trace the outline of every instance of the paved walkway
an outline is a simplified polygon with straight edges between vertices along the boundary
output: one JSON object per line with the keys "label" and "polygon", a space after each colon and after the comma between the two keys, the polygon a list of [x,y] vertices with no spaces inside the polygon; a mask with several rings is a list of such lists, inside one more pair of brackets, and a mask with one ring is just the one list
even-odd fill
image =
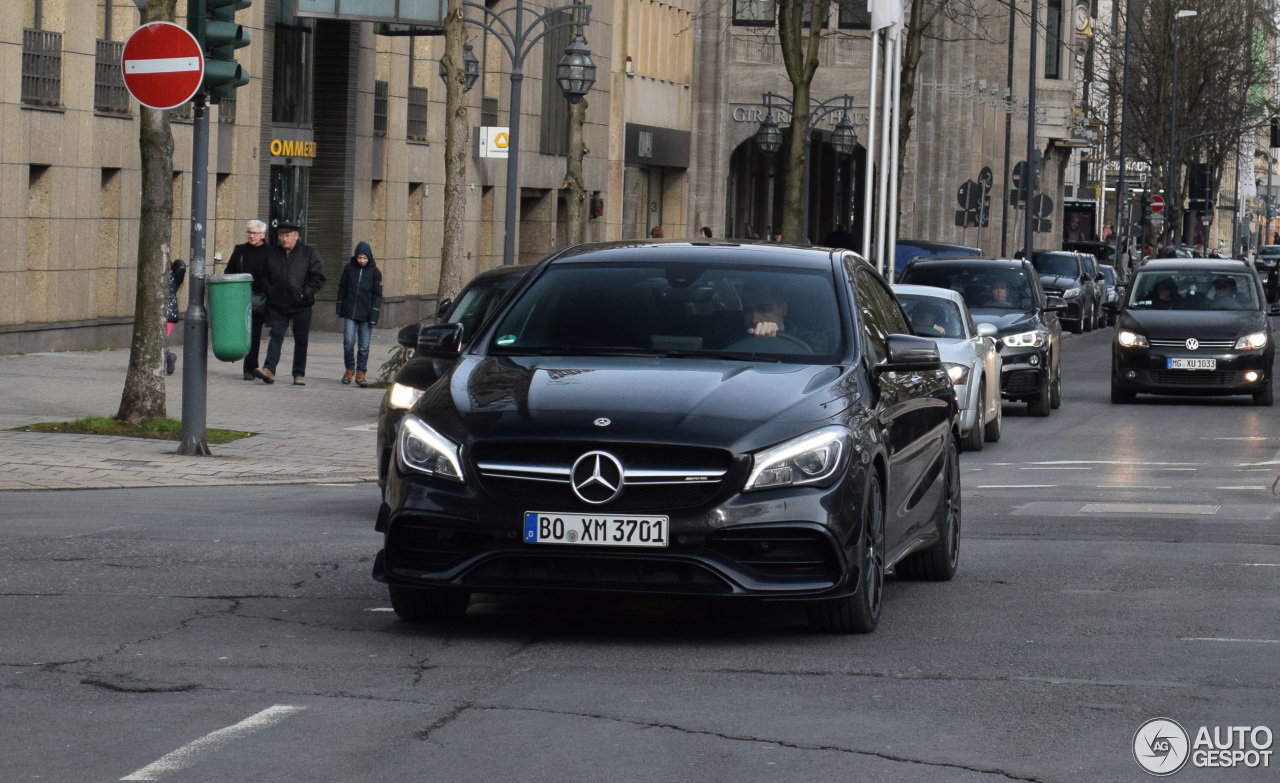
{"label": "paved walkway", "polygon": [[[287,371],[292,354],[291,338],[287,337],[281,361],[284,379],[273,385],[243,381],[240,362],[224,363],[209,356],[207,427],[256,432],[256,436],[212,448],[213,457],[176,456],[174,441],[100,436],[8,431],[13,428],[39,422],[75,420],[89,416],[113,416],[119,407],[128,361],[128,350],[46,353],[0,357],[0,490],[18,490],[375,481],[376,477],[375,447],[377,414],[383,390],[339,384],[343,370],[341,334],[313,333],[310,339],[307,387],[292,386]],[[394,344],[394,334],[375,330],[370,356],[371,381]],[[167,379],[167,411],[172,418],[181,418],[182,372],[180,359],[178,371]]]}

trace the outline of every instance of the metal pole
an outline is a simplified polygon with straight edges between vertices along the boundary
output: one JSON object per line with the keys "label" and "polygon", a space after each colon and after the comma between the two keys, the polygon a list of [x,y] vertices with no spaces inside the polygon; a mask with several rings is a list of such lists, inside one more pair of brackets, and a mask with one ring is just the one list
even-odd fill
{"label": "metal pole", "polygon": [[886,140],[890,143],[890,181],[888,203],[889,220],[888,229],[886,279],[892,284],[896,270],[896,243],[898,227],[898,213],[899,175],[898,165],[900,140],[900,83],[902,44],[902,32],[899,28],[896,34],[891,36],[892,44],[892,113],[890,135]]}
{"label": "metal pole", "polygon": [[503,264],[515,265],[516,241],[518,228],[517,217],[520,190],[518,181],[519,163],[519,138],[524,56],[523,43],[523,0],[517,0],[515,8],[515,29],[512,38],[512,70],[510,75],[511,89],[509,104],[509,140],[506,185],[507,189],[506,198],[505,230]]}
{"label": "metal pole", "polygon": [[[1125,9],[1125,34],[1124,65],[1122,87],[1121,122],[1115,227],[1116,231],[1116,258],[1119,262],[1122,243],[1127,243],[1126,251],[1131,251],[1133,245],[1129,227],[1130,219],[1130,199],[1126,182],[1127,122],[1129,91],[1129,67],[1131,50],[1132,0],[1126,0]],[[1128,265],[1133,265],[1133,259],[1128,257]]]}
{"label": "metal pole", "polygon": [[889,71],[891,67],[891,41],[887,30],[883,48],[885,72],[882,79],[883,85],[883,105],[881,109],[881,138],[879,148],[879,164],[877,197],[877,222],[876,251],[877,267],[882,273],[887,275],[888,265],[893,259],[886,259],[885,252],[887,237],[889,154],[889,123],[891,114],[890,95],[892,80]]}
{"label": "metal pole", "polygon": [[206,420],[208,315],[205,305],[205,269],[209,126],[205,95],[197,94],[193,107],[192,186],[189,267],[189,297],[184,323],[181,441],[176,453],[182,455],[211,455],[205,439]]}
{"label": "metal pole", "polygon": [[1034,250],[1034,223],[1032,219],[1033,187],[1036,181],[1035,143],[1036,123],[1036,102],[1038,67],[1038,0],[1031,0],[1030,17],[1030,36],[1028,102],[1028,125],[1026,147],[1027,154],[1025,171],[1026,191],[1024,234],[1024,257],[1031,260]]}
{"label": "metal pole", "polygon": [[868,120],[868,136],[864,159],[864,172],[862,236],[862,255],[865,260],[871,261],[871,249],[873,226],[873,201],[874,165],[876,150],[876,135],[877,85],[881,35],[879,31],[873,31],[872,42]]}
{"label": "metal pole", "polygon": [[1170,146],[1166,187],[1166,201],[1165,208],[1169,213],[1166,217],[1167,224],[1166,231],[1166,248],[1172,247],[1174,243],[1174,221],[1173,216],[1175,195],[1176,145],[1176,128],[1178,41],[1178,16],[1176,10],[1173,22],[1173,42],[1171,92],[1171,105]]}

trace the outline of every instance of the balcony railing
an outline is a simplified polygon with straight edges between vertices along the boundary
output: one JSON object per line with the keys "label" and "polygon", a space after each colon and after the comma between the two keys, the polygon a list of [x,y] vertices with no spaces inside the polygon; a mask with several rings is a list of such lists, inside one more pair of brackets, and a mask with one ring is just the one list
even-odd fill
{"label": "balcony railing", "polygon": [[24,103],[34,105],[57,106],[61,104],[60,89],[61,85],[62,33],[27,28],[23,32],[23,44],[21,98]]}
{"label": "balcony railing", "polygon": [[94,107],[96,112],[128,116],[130,112],[129,94],[122,78],[121,57],[124,43],[99,39],[96,43],[95,82],[95,97]]}

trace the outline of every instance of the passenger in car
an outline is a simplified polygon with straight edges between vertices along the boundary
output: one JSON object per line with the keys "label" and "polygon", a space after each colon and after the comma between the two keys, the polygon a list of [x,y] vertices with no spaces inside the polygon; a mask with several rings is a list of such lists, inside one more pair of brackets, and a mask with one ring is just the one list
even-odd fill
{"label": "passenger in car", "polygon": [[1224,309],[1228,310],[1243,309],[1244,302],[1237,288],[1235,281],[1229,277],[1222,276],[1214,278],[1210,305],[1211,309]]}
{"label": "passenger in car", "polygon": [[1151,309],[1175,309],[1178,305],[1178,292],[1176,283],[1170,278],[1164,277],[1156,281],[1152,286],[1151,299]]}

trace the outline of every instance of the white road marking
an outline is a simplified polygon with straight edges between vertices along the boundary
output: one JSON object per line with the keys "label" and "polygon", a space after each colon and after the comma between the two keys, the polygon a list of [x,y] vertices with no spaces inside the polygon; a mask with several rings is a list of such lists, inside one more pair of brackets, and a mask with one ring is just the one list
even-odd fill
{"label": "white road marking", "polygon": [[[1124,465],[1147,466],[1197,466],[1202,463],[1176,462],[1119,461],[1095,460],[1059,460],[1057,461],[1042,461],[1025,463],[1032,465]],[[997,463],[1001,464],[1014,464],[1012,463]]]}
{"label": "white road marking", "polygon": [[1079,470],[1088,471],[1094,469],[1091,467],[1065,466],[1055,466],[1051,467],[1021,467],[1020,470],[1029,471],[1063,470]]}
{"label": "white road marking", "polygon": [[1183,641],[1197,641],[1220,642],[1251,643],[1274,644],[1280,644],[1280,640],[1254,639],[1226,638],[1208,637],[1194,637],[1190,638],[1179,638]]}
{"label": "white road marking", "polygon": [[189,57],[179,57],[177,58],[152,58],[125,60],[124,65],[125,72],[132,74],[147,74],[197,71],[201,68],[199,58]]}
{"label": "white road marking", "polygon": [[369,612],[392,612],[395,610],[390,607],[376,607],[364,609]]}
{"label": "white road marking", "polygon": [[356,426],[343,428],[344,431],[371,432],[376,432],[378,428],[378,423],[370,423]]}
{"label": "white road marking", "polygon": [[178,749],[125,777],[121,781],[155,781],[165,774],[183,769],[195,763],[201,755],[217,749],[230,742],[271,726],[298,712],[305,710],[305,706],[289,705],[275,705],[231,726],[213,732]]}
{"label": "white road marking", "polygon": [[1160,504],[1118,503],[1095,503],[1087,504],[1080,509],[1080,513],[1133,514],[1203,515],[1215,515],[1221,506],[1182,504]]}
{"label": "white road marking", "polygon": [[1251,485],[1243,485],[1241,486],[1221,486],[1214,488],[1218,490],[1264,490],[1268,488],[1263,485],[1249,486]]}
{"label": "white road marking", "polygon": [[1145,490],[1160,490],[1171,489],[1171,486],[1130,485],[1096,485],[1096,488],[1105,489]]}
{"label": "white road marking", "polygon": [[1025,484],[1021,485],[980,485],[975,488],[979,489],[1032,489],[1055,488],[1058,486],[1056,485],[1032,484]]}
{"label": "white road marking", "polygon": [[1280,568],[1280,563],[1218,563],[1214,565],[1225,566],[1254,567],[1276,567]]}
{"label": "white road marking", "polygon": [[1263,441],[1274,440],[1274,438],[1259,436],[1245,436],[1241,437],[1201,437],[1200,440],[1231,441]]}

